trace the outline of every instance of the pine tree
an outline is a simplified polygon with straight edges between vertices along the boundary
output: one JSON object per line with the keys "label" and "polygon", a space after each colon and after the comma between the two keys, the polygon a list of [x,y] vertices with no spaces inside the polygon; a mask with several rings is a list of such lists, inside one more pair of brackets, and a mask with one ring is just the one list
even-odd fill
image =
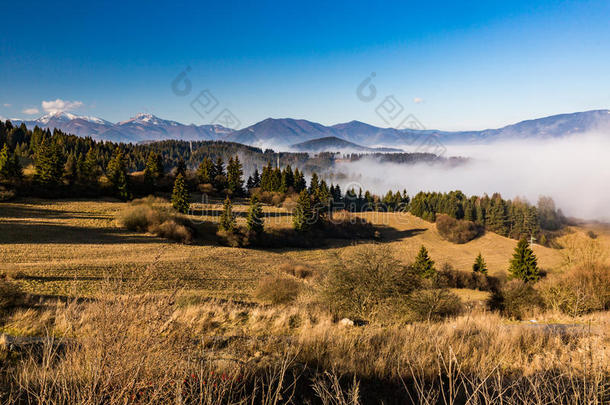
{"label": "pine tree", "polygon": [[310,196],[306,190],[302,190],[297,201],[297,204],[294,212],[293,221],[293,225],[295,230],[299,232],[304,232],[309,230],[313,224],[313,213]]}
{"label": "pine tree", "polygon": [[190,196],[186,185],[184,176],[179,173],[175,180],[171,199],[173,208],[179,212],[184,214],[188,213],[190,206]]}
{"label": "pine tree", "polygon": [[34,164],[36,171],[34,178],[38,183],[44,186],[56,186],[60,184],[62,178],[64,166],[64,158],[57,144],[49,140],[45,140],[38,147],[34,159]]}
{"label": "pine tree", "polygon": [[100,167],[97,156],[93,148],[90,148],[87,153],[82,163],[80,170],[80,176],[83,183],[88,184],[97,185],[98,180],[100,173]]}
{"label": "pine tree", "polygon": [[125,159],[122,151],[117,147],[115,150],[113,157],[108,164],[107,171],[107,176],[117,196],[122,199],[125,200],[129,199],[128,180],[128,174]]}
{"label": "pine tree", "polygon": [[473,272],[479,272],[484,274],[487,275],[488,271],[487,266],[481,254],[482,253],[479,253],[475,260],[474,264],[473,265]]}
{"label": "pine tree", "polygon": [[285,193],[286,193],[292,188],[293,190],[294,186],[294,174],[292,170],[290,165],[287,165],[282,172],[281,183],[280,188],[280,192]]}
{"label": "pine tree", "polygon": [[23,174],[19,159],[15,152],[10,153],[7,144],[5,144],[0,152],[0,179],[9,180],[17,180],[21,179]]}
{"label": "pine tree", "polygon": [[247,221],[247,229],[252,232],[258,235],[262,234],[264,230],[264,222],[262,206],[258,200],[257,196],[252,196],[250,200],[250,204],[248,212]]}
{"label": "pine tree", "polygon": [[295,192],[299,193],[307,188],[307,186],[305,178],[302,172],[297,169],[295,169],[294,175],[295,179],[294,182],[294,186]]}
{"label": "pine tree", "polygon": [[237,155],[235,158],[230,158],[227,167],[228,188],[232,194],[237,195],[243,194],[243,181],[242,177],[243,173],[242,166]]}
{"label": "pine tree", "polygon": [[148,156],[147,161],[144,172],[144,177],[147,184],[152,185],[156,184],[159,179],[163,177],[163,166],[162,157],[154,152],[150,152]]}
{"label": "pine tree", "polygon": [[319,181],[317,173],[314,172],[311,177],[309,189],[309,193],[313,195],[314,194],[317,192],[319,185]]}
{"label": "pine tree", "polygon": [[185,161],[181,158],[178,162],[176,168],[176,175],[177,177],[180,173],[181,174],[185,177],[186,177],[186,171],[187,169]]}
{"label": "pine tree", "polygon": [[64,167],[65,178],[70,186],[74,185],[77,180],[78,176],[78,172],[77,159],[73,154],[69,154],[68,158]]}
{"label": "pine tree", "polygon": [[255,170],[252,176],[252,180],[253,188],[257,188],[261,186],[261,180],[259,172],[257,168],[255,168]]}
{"label": "pine tree", "polygon": [[509,267],[509,277],[519,279],[525,282],[536,281],[539,279],[539,270],[537,264],[537,259],[526,238],[522,238],[518,243]]}
{"label": "pine tree", "polygon": [[507,236],[508,232],[507,225],[507,218],[506,207],[505,203],[500,197],[492,199],[491,207],[489,211],[489,215],[487,219],[486,224],[489,230],[503,236]]}
{"label": "pine tree", "polygon": [[234,230],[236,226],[236,220],[234,215],[232,212],[232,205],[228,196],[224,202],[223,211],[220,218],[219,229],[225,231],[230,232]]}
{"label": "pine tree", "polygon": [[434,262],[429,256],[427,249],[422,245],[413,265],[413,269],[422,277],[427,278],[433,277],[436,273],[434,266]]}
{"label": "pine tree", "polygon": [[198,167],[197,174],[200,184],[209,184],[213,183],[215,176],[214,164],[210,158],[206,156]]}
{"label": "pine tree", "polygon": [[224,169],[224,164],[222,159],[223,158],[219,157],[214,165],[214,176],[212,184],[216,190],[220,191],[226,188],[227,184],[227,180]]}

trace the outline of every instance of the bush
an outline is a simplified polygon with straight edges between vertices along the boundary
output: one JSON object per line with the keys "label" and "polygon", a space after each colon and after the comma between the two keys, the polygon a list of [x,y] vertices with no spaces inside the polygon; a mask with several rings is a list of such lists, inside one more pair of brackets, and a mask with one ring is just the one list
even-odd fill
{"label": "bush", "polygon": [[132,231],[143,232],[148,232],[161,237],[177,241],[183,243],[191,243],[193,236],[193,230],[188,226],[183,218],[165,207],[166,201],[159,198],[149,196],[145,198],[134,200],[122,211],[118,214],[118,222],[124,227]]}
{"label": "bush", "polygon": [[295,300],[299,293],[302,285],[296,280],[288,278],[274,276],[276,277],[268,277],[261,280],[255,292],[255,297],[262,300],[269,301],[274,304],[283,304],[291,302]]}
{"label": "bush", "polygon": [[322,294],[322,299],[336,316],[342,317],[346,316],[367,319],[372,317],[382,309],[389,301],[408,294],[420,285],[420,278],[396,261],[387,247],[378,247],[374,249],[368,246],[358,248],[352,255],[338,262],[328,275],[324,283]]}
{"label": "bush", "polygon": [[563,312],[572,316],[576,316],[595,311],[602,311],[610,309],[610,266],[594,265],[586,267],[582,266],[572,268],[569,272],[550,277],[540,283],[539,288],[540,294],[547,308]]}
{"label": "bush", "polygon": [[453,243],[460,244],[466,243],[475,238],[481,234],[481,229],[474,223],[470,221],[460,220],[455,219],[444,214],[438,214],[436,218],[436,226],[439,233],[443,238]]}
{"label": "bush", "polygon": [[412,316],[413,320],[425,321],[436,320],[449,316],[455,316],[462,312],[463,308],[460,298],[458,296],[447,289],[426,289],[413,291],[409,296],[407,300],[407,307]]}
{"label": "bush", "polygon": [[471,272],[455,270],[449,264],[445,264],[440,271],[439,270],[435,281],[438,288],[460,288],[475,289],[483,291],[494,291],[498,289],[500,285],[500,281],[497,277],[489,276],[483,273],[477,272]]}
{"label": "bush", "polygon": [[302,265],[288,264],[284,264],[279,268],[283,273],[302,279],[306,279],[312,277],[313,273],[313,270],[307,267]]}
{"label": "bush", "polygon": [[529,313],[538,308],[542,307],[543,303],[538,291],[533,287],[531,283],[526,283],[520,280],[511,280],[493,293],[489,300],[488,305],[491,309],[499,310],[504,315],[511,318],[522,319]]}

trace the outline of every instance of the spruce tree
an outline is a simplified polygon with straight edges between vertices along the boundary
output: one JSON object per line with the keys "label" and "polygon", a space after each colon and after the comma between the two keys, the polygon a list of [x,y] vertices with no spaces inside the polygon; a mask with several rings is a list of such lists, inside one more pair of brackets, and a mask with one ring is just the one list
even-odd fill
{"label": "spruce tree", "polygon": [[293,226],[296,231],[300,232],[304,232],[309,230],[313,224],[313,219],[314,219],[310,196],[306,190],[302,190],[299,196],[293,217]]}
{"label": "spruce tree", "polygon": [[226,188],[227,184],[227,179],[225,173],[223,159],[219,156],[214,166],[214,177],[212,180],[212,184],[216,190],[220,191]]}
{"label": "spruce tree", "polygon": [[56,186],[61,183],[64,167],[64,158],[57,144],[48,139],[47,139],[38,146],[34,159],[34,164],[36,171],[34,178],[40,185],[47,186]]}
{"label": "spruce tree", "polygon": [[162,157],[154,152],[150,152],[148,156],[147,161],[144,172],[144,176],[146,183],[150,185],[154,185],[163,175],[163,168]]}
{"label": "spruce tree", "polygon": [[70,186],[74,185],[77,180],[78,176],[78,170],[77,161],[76,157],[72,154],[70,154],[67,160],[65,165],[64,170],[65,175],[64,176],[67,182]]}
{"label": "spruce tree", "polygon": [[473,272],[477,273],[478,272],[482,273],[486,275],[487,275],[488,271],[487,266],[481,254],[482,253],[479,253],[475,260],[475,261],[473,265]]}
{"label": "spruce tree", "polygon": [[210,158],[206,156],[198,167],[197,174],[200,184],[212,184],[214,180],[215,176],[214,164]]}
{"label": "spruce tree", "polygon": [[122,199],[125,200],[129,199],[128,174],[125,159],[122,151],[117,147],[115,150],[113,158],[110,161],[107,168],[107,176],[117,196]]}
{"label": "spruce tree", "polygon": [[319,181],[317,173],[314,172],[311,177],[309,189],[309,193],[313,195],[314,194],[317,192],[319,185]]}
{"label": "spruce tree", "polygon": [[171,199],[173,208],[179,212],[184,214],[188,213],[190,206],[190,196],[186,185],[184,176],[179,173],[175,180]]}
{"label": "spruce tree", "polygon": [[185,177],[186,177],[186,171],[187,169],[185,161],[181,158],[180,159],[177,164],[176,169],[176,175],[177,177],[180,173],[181,174]]}
{"label": "spruce tree", "polygon": [[307,186],[305,178],[302,172],[297,169],[295,169],[294,176],[295,177],[294,182],[294,186],[295,192],[299,193],[307,188]]}
{"label": "spruce tree", "polygon": [[536,281],[539,279],[539,270],[537,264],[537,259],[526,238],[522,238],[518,243],[510,263],[509,272],[509,277],[519,279],[525,282]]}
{"label": "spruce tree", "polygon": [[15,152],[11,153],[10,152],[7,144],[5,144],[0,152],[0,179],[7,180],[17,180],[21,179],[23,174],[19,159]]}
{"label": "spruce tree", "polygon": [[258,200],[257,196],[252,196],[250,200],[250,204],[248,212],[247,221],[247,229],[251,232],[255,233],[256,235],[260,235],[264,230],[264,222],[262,206]]}
{"label": "spruce tree", "polygon": [[232,212],[232,205],[228,195],[224,202],[223,209],[220,219],[219,225],[219,229],[225,231],[230,232],[234,230],[236,226],[236,220],[234,215]]}
{"label": "spruce tree", "polygon": [[100,167],[97,155],[92,147],[86,152],[86,154],[80,170],[80,176],[82,181],[86,184],[97,185],[98,180],[100,175]]}
{"label": "spruce tree", "polygon": [[429,256],[427,249],[422,245],[418,254],[412,267],[420,276],[425,278],[429,278],[433,277],[436,273],[434,266],[434,262]]}
{"label": "spruce tree", "polygon": [[237,155],[235,158],[230,158],[229,162],[227,166],[227,170],[228,188],[232,194],[237,195],[243,194],[243,181],[242,177],[243,173],[242,166]]}

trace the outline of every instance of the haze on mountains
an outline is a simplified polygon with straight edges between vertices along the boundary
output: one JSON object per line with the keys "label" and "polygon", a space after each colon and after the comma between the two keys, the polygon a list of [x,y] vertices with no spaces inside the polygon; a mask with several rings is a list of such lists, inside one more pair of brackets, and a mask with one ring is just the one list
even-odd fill
{"label": "haze on mountains", "polygon": [[116,123],[93,117],[85,117],[63,112],[49,114],[35,120],[27,121],[13,121],[18,125],[23,122],[30,128],[37,126],[45,128],[55,128],[81,136],[90,136],[98,140],[107,140],[119,142],[138,142],[171,139],[194,140],[223,140],[278,150],[287,150],[293,145],[322,138],[333,137],[365,147],[389,147],[407,149],[423,137],[432,137],[442,144],[485,143],[518,139],[554,139],[574,134],[596,131],[610,133],[610,110],[595,110],[589,111],[555,115],[521,122],[501,128],[476,131],[451,131],[381,128],[357,121],[328,126],[305,120],[286,118],[277,119],[269,118],[248,127],[234,131],[219,125],[187,125],[174,121],[161,119],[151,114],[140,113],[128,120]]}

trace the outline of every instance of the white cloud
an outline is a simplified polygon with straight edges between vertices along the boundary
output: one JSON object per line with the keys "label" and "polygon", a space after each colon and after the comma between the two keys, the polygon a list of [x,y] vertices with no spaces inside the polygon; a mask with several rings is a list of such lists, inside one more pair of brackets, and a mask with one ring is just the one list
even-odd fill
{"label": "white cloud", "polygon": [[424,102],[424,100],[423,99],[419,97],[415,97],[413,100],[414,103],[419,104]]}
{"label": "white cloud", "polygon": [[36,108],[27,108],[23,110],[22,109],[22,113],[30,115],[38,114],[39,112],[40,111]]}
{"label": "white cloud", "polygon": [[59,99],[48,101],[42,101],[42,106],[43,110],[49,113],[68,111],[79,108],[84,104],[80,101],[67,101]]}

